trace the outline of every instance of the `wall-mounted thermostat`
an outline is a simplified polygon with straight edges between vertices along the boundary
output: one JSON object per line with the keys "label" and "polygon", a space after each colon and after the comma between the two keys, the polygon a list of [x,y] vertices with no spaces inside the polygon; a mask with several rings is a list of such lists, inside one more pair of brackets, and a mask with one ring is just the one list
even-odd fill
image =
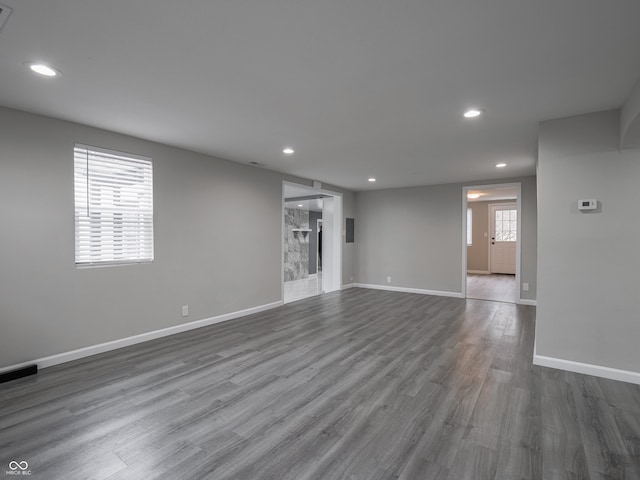
{"label": "wall-mounted thermostat", "polygon": [[597,207],[597,200],[595,199],[582,199],[578,201],[578,207],[580,211],[595,210]]}

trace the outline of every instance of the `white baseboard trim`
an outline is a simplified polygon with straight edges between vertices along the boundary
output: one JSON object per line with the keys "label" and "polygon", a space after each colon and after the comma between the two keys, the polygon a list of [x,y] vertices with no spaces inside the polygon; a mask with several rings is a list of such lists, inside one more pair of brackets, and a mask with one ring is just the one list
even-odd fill
{"label": "white baseboard trim", "polygon": [[525,305],[537,306],[537,302],[536,300],[526,299],[519,299],[518,304]]}
{"label": "white baseboard trim", "polygon": [[39,368],[44,368],[117,349],[136,344],[219,323],[279,307],[283,305],[283,301],[278,301],[267,304],[221,315],[165,328],[116,340],[53,355],[18,364],[0,368],[0,373],[16,369],[28,365],[37,364]]}
{"label": "white baseboard trim", "polygon": [[355,283],[352,283],[348,284],[342,285],[341,289],[343,290],[356,287],[358,285]]}
{"label": "white baseboard trim", "polygon": [[589,364],[534,354],[533,363],[535,365],[541,366],[583,374],[631,383],[640,385],[640,372],[636,372]]}
{"label": "white baseboard trim", "polygon": [[467,270],[467,274],[483,274],[487,275],[492,273],[488,271],[478,270]]}
{"label": "white baseboard trim", "polygon": [[353,286],[361,288],[373,289],[391,291],[409,293],[413,293],[448,297],[459,298],[463,298],[462,294],[458,292],[439,291],[413,288],[391,286],[383,285],[370,284],[355,283]]}

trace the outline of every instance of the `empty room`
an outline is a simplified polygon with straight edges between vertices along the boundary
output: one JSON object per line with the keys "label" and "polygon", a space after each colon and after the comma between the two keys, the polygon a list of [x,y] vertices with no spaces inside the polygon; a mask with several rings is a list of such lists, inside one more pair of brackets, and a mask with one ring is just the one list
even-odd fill
{"label": "empty room", "polygon": [[351,1],[166,1],[0,0],[0,476],[42,479],[399,480],[640,479],[640,326],[637,298],[640,226],[634,204],[640,179],[640,4],[637,0]]}

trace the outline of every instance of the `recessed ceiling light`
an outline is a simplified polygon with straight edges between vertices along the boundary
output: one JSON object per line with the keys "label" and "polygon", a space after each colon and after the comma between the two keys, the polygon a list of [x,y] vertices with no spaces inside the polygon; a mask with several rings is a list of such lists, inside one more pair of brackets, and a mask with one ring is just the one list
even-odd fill
{"label": "recessed ceiling light", "polygon": [[499,163],[494,166],[497,168],[502,168],[506,167],[507,164],[505,163]]}
{"label": "recessed ceiling light", "polygon": [[29,62],[28,64],[30,69],[34,72],[44,76],[51,77],[55,77],[60,75],[60,71],[48,65],[41,63],[37,63]]}
{"label": "recessed ceiling light", "polygon": [[374,178],[369,178],[368,181],[370,182],[374,182],[377,180]]}
{"label": "recessed ceiling light", "polygon": [[283,149],[283,153],[287,155],[290,155],[294,153],[294,150],[292,148],[288,147],[287,147]]}
{"label": "recessed ceiling light", "polygon": [[303,207],[303,204],[298,204],[298,207]]}
{"label": "recessed ceiling light", "polygon": [[469,193],[467,196],[467,198],[471,199],[475,199],[479,198],[481,194],[477,193]]}
{"label": "recessed ceiling light", "polygon": [[476,109],[469,109],[464,113],[464,117],[468,118],[472,118],[480,116],[483,113],[482,110]]}

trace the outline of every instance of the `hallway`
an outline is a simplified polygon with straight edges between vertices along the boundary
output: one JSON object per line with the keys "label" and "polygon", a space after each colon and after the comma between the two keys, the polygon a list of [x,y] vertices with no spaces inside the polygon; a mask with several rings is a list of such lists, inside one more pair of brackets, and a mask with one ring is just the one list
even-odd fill
{"label": "hallway", "polygon": [[499,274],[467,274],[467,298],[512,303],[517,303],[517,287],[515,275]]}

